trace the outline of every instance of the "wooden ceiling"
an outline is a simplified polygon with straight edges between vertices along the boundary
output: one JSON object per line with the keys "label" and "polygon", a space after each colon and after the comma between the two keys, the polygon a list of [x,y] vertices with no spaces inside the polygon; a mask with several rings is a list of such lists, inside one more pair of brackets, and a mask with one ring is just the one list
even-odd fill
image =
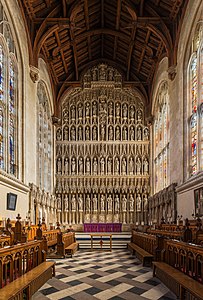
{"label": "wooden ceiling", "polygon": [[57,99],[63,90],[72,85],[77,85],[80,79],[81,74],[89,67],[101,61],[107,62],[121,71],[124,76],[124,81],[139,87],[142,92],[149,98],[154,76],[159,60],[167,55],[169,59],[169,67],[176,65],[176,58],[177,44],[180,28],[188,0],[18,0],[23,14],[29,39],[30,57],[30,64],[37,67],[38,57],[41,56],[48,62],[56,98]]}

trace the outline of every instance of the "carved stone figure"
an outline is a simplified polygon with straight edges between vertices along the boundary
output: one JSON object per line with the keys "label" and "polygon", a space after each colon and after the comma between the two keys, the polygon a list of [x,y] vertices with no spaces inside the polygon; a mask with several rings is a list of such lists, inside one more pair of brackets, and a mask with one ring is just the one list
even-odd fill
{"label": "carved stone figure", "polygon": [[101,208],[100,206],[102,212],[103,211],[105,210],[105,203],[104,196],[102,193],[100,200],[100,204]]}
{"label": "carved stone figure", "polygon": [[73,127],[75,126],[71,127],[71,131],[70,136],[71,134],[71,140],[74,141],[76,140],[75,127]]}
{"label": "carved stone figure", "polygon": [[91,103],[87,102],[85,108],[85,112],[86,118],[89,118],[90,116],[90,104]]}
{"label": "carved stone figure", "polygon": [[145,158],[143,162],[144,168],[144,175],[148,175],[149,169],[149,164],[147,158]]}
{"label": "carved stone figure", "polygon": [[111,174],[112,172],[112,159],[113,158],[109,157],[107,163],[107,170],[108,174]]}
{"label": "carved stone figure", "polygon": [[146,128],[144,130],[144,140],[149,140],[149,130],[150,129]]}
{"label": "carved stone figure", "polygon": [[60,194],[58,194],[57,199],[57,209],[60,210],[61,210],[61,198]]}
{"label": "carved stone figure", "polygon": [[61,141],[62,137],[61,130],[60,127],[57,131],[56,136],[57,141]]}
{"label": "carved stone figure", "polygon": [[148,201],[147,194],[144,194],[143,203],[144,207],[144,211],[147,211],[148,205]]}
{"label": "carved stone figure", "polygon": [[90,198],[88,193],[86,200],[86,211],[90,211]]}
{"label": "carved stone figure", "polygon": [[64,128],[64,134],[63,132],[64,138],[64,140],[68,140],[68,128],[66,125]]}
{"label": "carved stone figure", "polygon": [[97,211],[97,197],[95,193],[92,201],[93,201],[93,211]]}
{"label": "carved stone figure", "polygon": [[74,105],[72,105],[71,108],[71,120],[75,120],[75,117],[76,109]]}
{"label": "carved stone figure", "polygon": [[137,138],[138,142],[140,140],[142,140],[142,130],[140,126],[138,126],[137,129]]}
{"label": "carved stone figure", "polygon": [[126,103],[124,103],[123,106],[123,118],[127,118],[127,112],[128,108]]}
{"label": "carved stone figure", "polygon": [[96,141],[97,139],[97,128],[95,125],[93,128],[93,140]]}
{"label": "carved stone figure", "polygon": [[64,200],[64,210],[67,211],[68,211],[69,207],[68,197],[66,193],[65,195]]}
{"label": "carved stone figure", "polygon": [[119,173],[120,166],[120,162],[118,157],[116,157],[115,160],[115,174],[118,175]]}
{"label": "carved stone figure", "polygon": [[79,126],[78,129],[78,140],[81,141],[83,140],[83,133],[82,126]]}
{"label": "carved stone figure", "polygon": [[92,71],[92,79],[93,81],[97,81],[97,71],[95,67]]}
{"label": "carved stone figure", "polygon": [[127,199],[124,193],[122,200],[122,210],[124,213],[127,209]]}
{"label": "carved stone figure", "polygon": [[72,175],[75,175],[76,173],[76,160],[74,156],[71,161],[71,167]]}
{"label": "carved stone figure", "polygon": [[94,157],[93,162],[93,174],[96,175],[97,175],[98,171],[98,166],[97,159],[98,158]]}
{"label": "carved stone figure", "polygon": [[137,209],[138,212],[141,211],[141,202],[142,202],[140,194],[138,194],[137,197],[136,201]]}
{"label": "carved stone figure", "polygon": [[130,208],[129,206],[130,211],[134,211],[134,199],[132,193],[130,196],[130,202],[129,200]]}
{"label": "carved stone figure", "polygon": [[93,116],[96,116],[97,114],[97,106],[96,101],[94,101],[92,106],[92,110]]}
{"label": "carved stone figure", "polygon": [[113,81],[113,69],[109,69],[109,74],[108,79],[109,81]]}
{"label": "carved stone figure", "polygon": [[116,140],[120,140],[120,129],[117,125],[116,130]]}
{"label": "carved stone figure", "polygon": [[105,139],[105,128],[104,124],[101,124],[100,133],[101,140],[104,141]]}
{"label": "carved stone figure", "polygon": [[142,122],[142,112],[143,111],[139,110],[137,112],[137,122],[140,123]]}
{"label": "carved stone figure", "polygon": [[72,211],[76,211],[76,199],[74,193],[72,196],[71,203],[71,207]]}
{"label": "carved stone figure", "polygon": [[120,116],[120,105],[117,101],[116,106],[116,117],[119,118]]}
{"label": "carved stone figure", "polygon": [[105,162],[104,157],[101,157],[100,162],[100,171],[101,175],[104,175],[105,171]]}
{"label": "carved stone figure", "polygon": [[130,128],[130,140],[133,141],[134,139],[134,128],[132,125]]}
{"label": "carved stone figure", "polygon": [[122,160],[122,174],[125,175],[126,173],[126,168],[127,164],[125,156]]}
{"label": "carved stone figure", "polygon": [[91,168],[91,164],[90,159],[88,156],[86,159],[86,174],[89,175],[90,175]]}
{"label": "carved stone figure", "polygon": [[109,129],[109,135],[108,136],[109,140],[113,140],[113,126],[110,126]]}
{"label": "carved stone figure", "polygon": [[66,176],[69,172],[69,164],[67,156],[65,159],[64,166],[64,172]]}
{"label": "carved stone figure", "polygon": [[82,194],[80,194],[78,198],[78,205],[79,211],[83,211],[83,201]]}
{"label": "carved stone figure", "polygon": [[86,140],[90,140],[90,130],[89,126],[87,126],[85,132],[85,134]]}
{"label": "carved stone figure", "polygon": [[134,108],[132,104],[130,107],[130,119],[134,119]]}
{"label": "carved stone figure", "polygon": [[111,100],[108,105],[108,112],[109,116],[113,116],[113,104]]}
{"label": "carved stone figure", "polygon": [[78,166],[79,174],[82,175],[84,171],[83,160],[83,159],[81,156],[79,159]]}
{"label": "carved stone figure", "polygon": [[120,206],[120,201],[118,196],[116,193],[115,200],[115,212],[117,212],[118,214]]}
{"label": "carved stone figure", "polygon": [[134,162],[133,157],[130,157],[129,162],[129,175],[133,175],[134,173]]}
{"label": "carved stone figure", "polygon": [[127,127],[123,127],[123,140],[127,140],[128,138]]}
{"label": "carved stone figure", "polygon": [[78,118],[81,119],[83,118],[83,108],[81,103],[79,103],[78,108]]}
{"label": "carved stone figure", "polygon": [[137,159],[136,165],[137,167],[137,175],[140,175],[141,173],[141,164],[142,166],[141,161],[139,156]]}
{"label": "carved stone figure", "polygon": [[110,194],[107,199],[107,203],[108,211],[112,211],[112,204],[113,200],[111,194]]}
{"label": "carved stone figure", "polygon": [[60,156],[57,161],[57,170],[58,174],[61,174],[62,170],[62,162]]}

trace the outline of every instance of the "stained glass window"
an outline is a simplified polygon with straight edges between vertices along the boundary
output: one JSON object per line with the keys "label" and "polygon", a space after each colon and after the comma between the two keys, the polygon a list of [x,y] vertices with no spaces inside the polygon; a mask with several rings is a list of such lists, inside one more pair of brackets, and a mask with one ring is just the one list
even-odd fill
{"label": "stained glass window", "polygon": [[0,101],[5,101],[5,94],[4,96],[5,90],[5,71],[4,62],[5,58],[4,57],[4,53],[2,45],[0,45]]}
{"label": "stained glass window", "polygon": [[3,124],[4,120],[4,117],[2,108],[0,106],[0,168],[3,169],[4,169],[4,145],[5,147],[4,142],[4,131],[3,133],[4,128]]}
{"label": "stained glass window", "polygon": [[168,87],[166,81],[159,87],[156,104],[155,122],[154,129],[155,133],[154,134],[155,138],[154,153],[155,153],[154,160],[155,164],[154,171],[155,185],[154,183],[155,192],[157,192],[164,188],[168,186],[170,182],[168,169],[169,165],[169,117],[168,94]]}
{"label": "stained glass window", "polygon": [[16,106],[15,87],[16,75],[14,65],[12,61],[10,61],[9,70],[9,116],[9,157],[10,169],[10,173],[15,175],[16,171],[15,164],[16,157],[15,156],[15,131],[16,123],[15,125],[16,114],[15,110]]}

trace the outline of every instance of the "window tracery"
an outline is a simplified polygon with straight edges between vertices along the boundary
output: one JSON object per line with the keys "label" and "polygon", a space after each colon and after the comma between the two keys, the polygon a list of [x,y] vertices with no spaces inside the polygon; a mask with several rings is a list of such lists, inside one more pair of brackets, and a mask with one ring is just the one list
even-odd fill
{"label": "window tracery", "polygon": [[38,161],[39,185],[40,189],[45,189],[43,190],[51,192],[51,176],[52,142],[52,132],[51,117],[49,105],[48,97],[44,83],[40,81],[37,88],[38,104],[38,141],[39,139],[38,146],[38,152],[39,156]]}
{"label": "window tracery", "polygon": [[189,131],[190,135],[189,139],[190,149],[190,162],[189,175],[192,176],[196,174],[203,169],[203,116],[202,112],[203,92],[203,47],[202,30],[201,25],[196,31],[193,41],[193,50],[188,67],[188,71],[189,101]]}
{"label": "window tracery", "polygon": [[158,90],[156,102],[155,114],[154,131],[155,142],[154,143],[154,168],[155,188],[155,192],[157,192],[168,186],[170,182],[169,175],[169,114],[168,91],[168,87],[167,82],[163,82],[160,86]]}
{"label": "window tracery", "polygon": [[0,30],[0,169],[5,171],[11,174],[11,175],[18,176],[17,161],[17,133],[18,129],[17,124],[18,100],[17,90],[18,80],[18,62],[16,56],[16,51],[14,43],[9,24],[3,9],[3,7],[0,3],[0,23],[1,21]]}

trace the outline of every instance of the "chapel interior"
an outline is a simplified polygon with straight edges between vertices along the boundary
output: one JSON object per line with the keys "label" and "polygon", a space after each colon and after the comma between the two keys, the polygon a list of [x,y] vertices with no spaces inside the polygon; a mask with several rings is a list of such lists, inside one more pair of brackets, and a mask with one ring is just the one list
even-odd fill
{"label": "chapel interior", "polygon": [[[0,0],[0,300],[15,299],[116,299],[172,299],[203,299],[203,103],[203,0]],[[83,271],[84,277],[93,276],[91,280],[81,281]],[[112,285],[106,281],[111,275]]]}

